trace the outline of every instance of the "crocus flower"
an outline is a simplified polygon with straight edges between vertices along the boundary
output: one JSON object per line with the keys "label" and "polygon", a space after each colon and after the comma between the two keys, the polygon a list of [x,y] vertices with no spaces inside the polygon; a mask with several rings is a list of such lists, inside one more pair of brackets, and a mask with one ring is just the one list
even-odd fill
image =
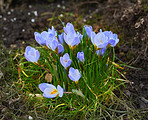
{"label": "crocus flower", "polygon": [[74,69],[73,67],[70,67],[68,77],[73,81],[77,83],[80,78],[81,78],[81,74],[78,69]]}
{"label": "crocus flower", "polygon": [[81,61],[82,62],[84,62],[84,52],[82,51],[80,52],[78,52],[77,55],[77,59]]}
{"label": "crocus flower", "polygon": [[91,32],[91,40],[97,50],[98,49],[105,48],[107,46],[108,42],[108,38],[101,32],[100,32],[96,34],[95,32]]}
{"label": "crocus flower", "polygon": [[65,41],[69,46],[71,48],[74,46],[79,44],[80,42],[81,37],[82,39],[82,35],[78,32],[76,33],[74,29],[74,27],[71,23],[67,23],[66,27],[63,28],[65,33],[64,34],[64,39]]}
{"label": "crocus flower", "polygon": [[58,43],[58,52],[59,54],[64,52],[64,46],[63,48],[62,44]]}
{"label": "crocus flower", "polygon": [[101,49],[96,51],[97,55],[99,55],[103,56],[105,52],[106,48],[107,47]]}
{"label": "crocus flower", "polygon": [[56,37],[52,34],[49,34],[49,37],[47,41],[46,39],[46,46],[50,49],[54,51],[55,51],[55,50],[58,46],[58,41]]}
{"label": "crocus flower", "polygon": [[65,33],[68,34],[68,33],[72,33],[72,34],[76,33],[74,29],[74,27],[71,23],[67,23],[66,25],[67,26],[63,28]]}
{"label": "crocus flower", "polygon": [[52,25],[52,29],[49,28],[48,30],[48,34],[53,34],[51,35],[57,36],[57,32],[55,30],[53,26]]}
{"label": "crocus flower", "polygon": [[60,61],[63,67],[66,68],[70,66],[71,64],[71,60],[68,53],[65,53],[63,57],[60,57]]}
{"label": "crocus flower", "polygon": [[58,84],[57,89],[54,85],[46,83],[42,83],[40,84],[39,85],[39,89],[43,92],[43,96],[47,98],[51,98],[58,97],[56,96],[62,97],[64,92],[63,88],[59,85]]}
{"label": "crocus flower", "polygon": [[86,24],[84,27],[87,35],[89,39],[91,36],[91,32],[93,32],[92,26],[89,26],[89,28]]}
{"label": "crocus flower", "polygon": [[63,41],[64,37],[63,39],[64,35],[63,37],[64,33],[61,33],[61,35],[58,35],[58,39],[61,44],[63,44]]}
{"label": "crocus flower", "polygon": [[29,46],[27,46],[25,50],[25,51],[24,55],[27,60],[27,61],[32,62],[33,62],[37,63],[38,59],[39,59],[40,55],[39,51],[34,48],[33,48]]}
{"label": "crocus flower", "polygon": [[44,31],[41,33],[41,34],[37,32],[34,32],[35,38],[35,39],[39,44],[43,46],[46,45],[46,41],[48,38],[48,34],[49,36],[48,32]]}
{"label": "crocus flower", "polygon": [[100,32],[102,32],[108,39],[108,43],[110,46],[115,47],[116,45],[119,41],[117,34],[114,34],[110,31],[104,31],[103,33],[101,29]]}

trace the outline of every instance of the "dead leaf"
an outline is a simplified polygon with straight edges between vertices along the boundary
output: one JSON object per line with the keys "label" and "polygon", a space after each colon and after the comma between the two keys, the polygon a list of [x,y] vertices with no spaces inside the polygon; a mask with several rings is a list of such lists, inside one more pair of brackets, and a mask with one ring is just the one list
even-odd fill
{"label": "dead leaf", "polygon": [[52,75],[50,73],[46,73],[45,78],[46,81],[51,83],[52,81]]}

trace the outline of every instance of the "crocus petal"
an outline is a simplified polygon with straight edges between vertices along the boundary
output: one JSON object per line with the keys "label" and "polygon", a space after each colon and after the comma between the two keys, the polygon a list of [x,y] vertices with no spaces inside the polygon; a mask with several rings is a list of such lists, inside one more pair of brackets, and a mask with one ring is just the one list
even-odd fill
{"label": "crocus petal", "polygon": [[50,88],[56,89],[56,87],[54,85],[46,83],[41,83],[40,85],[39,83],[39,88],[43,93],[45,89],[49,87]]}
{"label": "crocus petal", "polygon": [[44,91],[43,96],[47,98],[53,98],[57,96],[58,92],[54,93],[56,94],[52,94],[50,93],[54,90],[51,88],[46,88]]}
{"label": "crocus petal", "polygon": [[64,90],[63,89],[59,84],[57,87],[57,89],[59,93],[59,97],[62,97],[63,95]]}

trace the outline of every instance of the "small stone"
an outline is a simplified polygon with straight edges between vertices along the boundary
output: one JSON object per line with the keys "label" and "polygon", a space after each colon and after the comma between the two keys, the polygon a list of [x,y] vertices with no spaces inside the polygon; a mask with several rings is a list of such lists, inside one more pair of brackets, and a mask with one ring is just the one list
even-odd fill
{"label": "small stone", "polygon": [[17,47],[17,45],[15,44],[11,44],[10,46],[12,49]]}
{"label": "small stone", "polygon": [[2,15],[0,15],[0,18],[2,18]]}
{"label": "small stone", "polygon": [[31,14],[29,11],[28,13],[29,17]]}
{"label": "small stone", "polygon": [[34,14],[37,18],[38,14],[37,11],[34,11]]}
{"label": "small stone", "polygon": [[59,4],[56,6],[59,8],[62,6]]}
{"label": "small stone", "polygon": [[6,19],[8,18],[3,18],[4,21],[8,20]]}
{"label": "small stone", "polygon": [[14,21],[16,21],[16,18],[13,18]]}
{"label": "small stone", "polygon": [[25,29],[22,29],[22,32],[25,32]]}
{"label": "small stone", "polygon": [[86,19],[84,17],[83,21],[86,22]]}
{"label": "small stone", "polygon": [[60,17],[63,17],[63,14],[60,14]]}
{"label": "small stone", "polygon": [[7,14],[10,15],[11,13],[9,10]]}
{"label": "small stone", "polygon": [[14,9],[9,10],[12,12],[14,12]]}
{"label": "small stone", "polygon": [[63,9],[65,9],[65,6],[62,6]]}
{"label": "small stone", "polygon": [[35,19],[30,19],[32,20],[30,21],[34,23],[35,21]]}
{"label": "small stone", "polygon": [[92,18],[92,16],[89,16],[89,18]]}
{"label": "small stone", "polygon": [[33,120],[33,117],[31,116],[27,117],[30,119],[28,120]]}
{"label": "small stone", "polygon": [[27,6],[30,8],[32,8],[32,5]]}

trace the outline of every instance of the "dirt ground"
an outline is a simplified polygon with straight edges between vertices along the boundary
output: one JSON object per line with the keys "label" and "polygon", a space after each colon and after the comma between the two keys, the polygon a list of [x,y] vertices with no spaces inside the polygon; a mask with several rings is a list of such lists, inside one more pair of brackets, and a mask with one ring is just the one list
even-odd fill
{"label": "dirt ground", "polygon": [[[132,84],[129,84],[124,92],[130,99],[132,99],[137,109],[144,109],[148,108],[148,4],[147,0],[127,0],[123,1],[119,0],[106,0],[102,2],[100,1],[80,1],[82,2],[74,1],[64,1],[57,2],[59,1],[49,2],[39,2],[31,3],[27,2],[23,3],[18,3],[20,2],[10,4],[8,9],[0,12],[0,39],[8,50],[21,48],[20,49],[24,50],[28,43],[34,43],[34,32],[44,30],[49,27],[54,26],[58,31],[62,29],[62,25],[58,17],[65,23],[70,22],[74,24],[75,28],[81,27],[85,24],[92,25],[95,31],[99,31],[100,27],[104,30],[110,30],[118,34],[120,39],[120,43],[116,48],[116,56],[121,60],[129,65],[138,68],[136,69],[128,68],[125,74],[126,78],[132,82]],[[1,112],[6,107],[8,107],[4,101],[1,101],[2,104],[0,108]],[[1,87],[2,91],[5,89]],[[1,96],[2,99],[5,96]]]}

